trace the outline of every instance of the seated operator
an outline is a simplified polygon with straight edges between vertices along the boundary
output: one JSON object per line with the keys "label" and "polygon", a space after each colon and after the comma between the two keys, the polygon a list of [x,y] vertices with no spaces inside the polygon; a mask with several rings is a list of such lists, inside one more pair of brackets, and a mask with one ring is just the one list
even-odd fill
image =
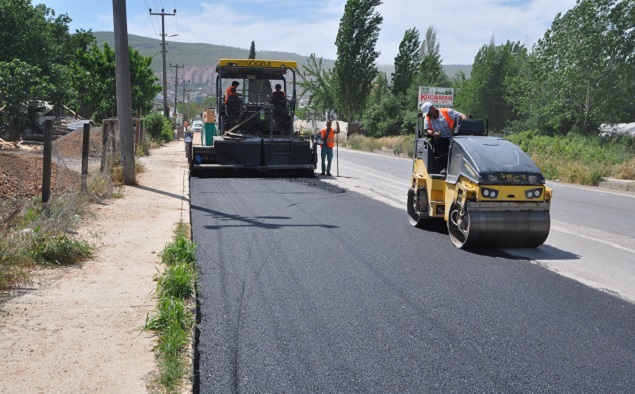
{"label": "seated operator", "polygon": [[441,169],[440,171],[443,175],[446,170],[450,141],[452,137],[455,124],[455,120],[459,117],[466,120],[467,116],[451,108],[436,108],[431,102],[425,102],[420,106],[424,117],[424,128],[426,135],[432,138],[431,143],[435,153],[435,161],[437,169]]}
{"label": "seated operator", "polygon": [[228,116],[233,116],[238,115],[240,107],[240,102],[239,95],[236,90],[239,85],[239,81],[233,81],[230,87],[227,88],[225,95],[224,103],[227,105],[227,110]]}
{"label": "seated operator", "polygon": [[275,90],[271,95],[270,102],[274,107],[274,109],[284,109],[286,97],[285,92],[281,91],[281,87],[280,83],[275,85]]}

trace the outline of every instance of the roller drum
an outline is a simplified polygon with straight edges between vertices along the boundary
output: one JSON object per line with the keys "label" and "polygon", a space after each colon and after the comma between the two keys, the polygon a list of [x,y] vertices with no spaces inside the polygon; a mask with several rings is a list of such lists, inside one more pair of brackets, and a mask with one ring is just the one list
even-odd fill
{"label": "roller drum", "polygon": [[453,220],[448,220],[448,228],[451,239],[454,245],[459,248],[471,249],[492,248],[531,248],[536,247],[544,243],[548,236],[550,228],[550,215],[548,211],[517,211],[513,212],[505,211],[501,212],[493,211],[483,212],[467,212],[463,220],[463,232],[458,228]]}

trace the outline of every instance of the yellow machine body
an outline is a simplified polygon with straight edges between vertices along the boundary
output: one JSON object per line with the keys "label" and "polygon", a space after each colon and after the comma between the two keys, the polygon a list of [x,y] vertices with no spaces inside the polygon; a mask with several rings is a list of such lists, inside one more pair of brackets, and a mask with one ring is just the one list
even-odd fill
{"label": "yellow machine body", "polygon": [[410,221],[413,226],[424,228],[430,221],[443,219],[447,224],[451,240],[456,247],[477,249],[494,247],[509,248],[538,247],[547,239],[550,227],[550,204],[553,192],[545,184],[543,176],[530,158],[519,148],[505,139],[478,135],[458,135],[453,138],[448,156],[447,170],[442,173],[436,171],[431,142],[421,137],[415,141],[416,149],[410,188],[408,192],[408,212]]}

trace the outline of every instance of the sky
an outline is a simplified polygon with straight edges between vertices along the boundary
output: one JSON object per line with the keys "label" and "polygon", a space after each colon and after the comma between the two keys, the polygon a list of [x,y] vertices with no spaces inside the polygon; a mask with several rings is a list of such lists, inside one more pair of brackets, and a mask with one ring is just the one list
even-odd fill
{"label": "sky", "polygon": [[[336,59],[337,51],[335,41],[346,0],[241,0],[223,1],[201,0],[127,0],[128,33],[136,35],[160,39],[161,29],[161,16],[151,16],[149,11],[173,13],[176,8],[176,16],[165,16],[167,40],[175,42],[216,44],[249,49],[251,42],[255,41],[256,51],[265,50],[291,52],[306,56],[312,54],[327,59]],[[376,48],[380,53],[377,64],[393,64],[406,29],[416,27],[424,39],[427,28],[433,26],[437,34],[442,64],[472,64],[479,49],[493,39],[495,44],[503,44],[507,41],[518,41],[530,48],[544,35],[558,13],[564,14],[575,5],[576,0],[449,0],[441,2],[426,0],[384,0],[376,10],[384,17]],[[33,5],[43,3],[58,14],[67,13],[72,20],[69,30],[113,31],[112,0],[32,0]]]}

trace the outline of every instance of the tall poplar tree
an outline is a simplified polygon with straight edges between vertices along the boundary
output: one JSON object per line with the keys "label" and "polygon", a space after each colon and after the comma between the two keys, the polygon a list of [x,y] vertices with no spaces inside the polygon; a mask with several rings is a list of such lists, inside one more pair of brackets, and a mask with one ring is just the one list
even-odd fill
{"label": "tall poplar tree", "polygon": [[440,53],[440,45],[437,40],[436,33],[433,26],[431,26],[427,29],[425,37],[421,44],[421,61],[419,67],[419,85],[442,87],[446,87],[450,85],[450,81],[442,67]]}
{"label": "tall poplar tree", "polygon": [[380,0],[348,0],[345,6],[344,13],[340,21],[339,29],[335,43],[337,47],[337,57],[333,71],[334,92],[338,110],[346,119],[349,123],[361,115],[372,88],[372,84],[378,73],[375,62],[380,53],[375,48],[383,17],[374,9],[382,3]]}
{"label": "tall poplar tree", "polygon": [[394,62],[395,71],[391,74],[392,78],[392,91],[395,95],[404,94],[412,84],[421,62],[420,45],[420,38],[418,30],[415,28],[406,30],[399,47],[399,51]]}

